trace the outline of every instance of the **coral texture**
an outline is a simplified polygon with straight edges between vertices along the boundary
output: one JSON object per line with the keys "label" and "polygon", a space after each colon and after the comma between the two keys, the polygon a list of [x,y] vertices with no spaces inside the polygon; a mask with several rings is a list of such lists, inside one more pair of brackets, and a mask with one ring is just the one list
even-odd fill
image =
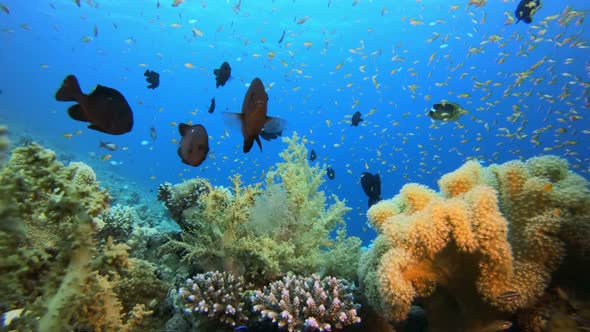
{"label": "coral texture", "polygon": [[345,326],[360,322],[361,318],[357,314],[357,310],[360,306],[353,301],[352,288],[347,281],[331,277],[322,278],[315,274],[310,277],[294,276],[288,276],[267,286],[262,290],[254,291],[251,299],[254,311],[259,312],[263,318],[269,319],[280,327],[292,331],[330,331],[334,329],[341,329]]}
{"label": "coral texture", "polygon": [[[162,187],[161,196],[169,208],[174,207],[172,215],[181,216],[182,228],[181,240],[170,240],[162,250],[180,252],[185,262],[198,263],[203,270],[222,270],[245,276],[249,280],[261,284],[289,271],[300,274],[309,274],[319,271],[329,272],[345,277],[352,277],[360,254],[360,241],[346,238],[343,217],[349,209],[344,202],[333,196],[333,203],[328,205],[324,192],[319,189],[325,175],[325,167],[311,166],[307,159],[307,152],[302,140],[296,134],[291,138],[283,139],[289,146],[280,154],[284,162],[279,163],[267,173],[265,186],[258,184],[243,186],[240,176],[231,177],[233,186],[229,189],[203,184],[195,186],[191,180],[181,186],[209,188],[196,195],[189,205],[176,187]],[[334,240],[329,237],[334,229],[339,230],[339,236]],[[324,255],[333,250],[332,255]]]}
{"label": "coral texture", "polygon": [[187,312],[196,312],[206,314],[210,319],[217,320],[232,326],[238,326],[247,322],[248,318],[244,312],[244,306],[243,293],[252,286],[247,284],[242,277],[237,277],[230,273],[216,271],[197,275],[186,280],[186,286],[179,289],[179,295],[186,300],[185,308]]}
{"label": "coral texture", "polygon": [[[590,248],[590,243],[573,240],[571,233],[588,238],[590,217],[590,193],[586,180],[567,169],[567,162],[554,156],[532,158],[526,162],[515,161],[486,168],[471,160],[456,171],[439,179],[440,194],[417,184],[408,184],[391,200],[374,205],[368,212],[368,218],[380,232],[378,242],[386,244],[367,253],[360,270],[363,287],[371,291],[369,299],[375,307],[383,309],[389,317],[398,320],[404,319],[414,299],[421,298],[429,315],[429,322],[433,328],[452,329],[456,328],[471,329],[480,328],[517,310],[532,306],[542,295],[566,254],[566,248],[576,248],[578,252],[570,251],[568,255],[572,261]],[[452,323],[445,317],[453,317]]]}
{"label": "coral texture", "polygon": [[[28,331],[63,331],[67,330],[130,331],[141,325],[143,317],[150,315],[151,311],[145,309],[145,303],[152,300],[139,296],[122,299],[123,288],[134,284],[136,289],[151,285],[151,295],[164,287],[156,288],[155,276],[144,273],[139,281],[137,267],[128,262],[127,246],[115,244],[108,239],[103,247],[96,247],[95,223],[108,206],[109,196],[99,185],[91,168],[85,164],[73,163],[66,167],[56,160],[55,153],[32,143],[13,150],[10,160],[0,172],[0,197],[2,220],[17,225],[0,233],[0,254],[3,258],[0,267],[0,308],[4,311],[15,309],[24,309],[25,314],[11,322],[10,329]],[[140,301],[131,304],[131,299]]]}

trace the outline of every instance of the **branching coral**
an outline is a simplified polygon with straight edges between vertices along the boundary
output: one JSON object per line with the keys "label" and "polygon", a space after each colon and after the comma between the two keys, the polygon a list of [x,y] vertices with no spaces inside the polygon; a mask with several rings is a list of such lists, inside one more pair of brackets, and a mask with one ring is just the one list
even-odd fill
{"label": "branching coral", "polygon": [[241,266],[230,253],[235,252],[236,242],[243,236],[239,233],[243,224],[248,220],[250,208],[259,192],[258,186],[242,186],[241,176],[237,175],[231,178],[233,184],[232,191],[222,187],[212,187],[207,183],[208,190],[199,194],[197,200],[189,205],[186,209],[178,211],[182,217],[184,230],[181,234],[182,240],[171,240],[163,246],[162,250],[181,252],[184,261],[191,262],[198,262],[204,270],[223,270],[235,272],[239,272]]}
{"label": "branching coral", "polygon": [[341,329],[345,326],[362,321],[357,314],[357,309],[361,306],[354,302],[351,286],[346,281],[332,277],[321,278],[315,274],[310,277],[294,276],[288,276],[265,287],[262,291],[258,290],[253,292],[252,299],[253,310],[259,312],[263,318],[269,319],[280,327],[284,327],[289,331],[330,331],[334,329]]}
{"label": "branching coral", "polygon": [[[484,168],[472,161],[440,179],[440,194],[416,184],[406,185],[394,199],[374,205],[368,212],[368,217],[380,232],[377,242],[386,244],[368,253],[360,270],[362,283],[370,292],[373,305],[386,311],[390,318],[403,320],[413,301],[419,299],[426,306],[432,328],[446,329],[472,329],[479,328],[518,309],[530,307],[540,298],[563,259],[567,248],[590,249],[590,244],[572,240],[573,230],[589,235],[590,209],[590,193],[587,182],[579,176],[567,170],[567,162],[555,157],[533,158],[526,163],[514,162]],[[444,317],[453,317],[453,322]]]}
{"label": "branching coral", "polygon": [[[349,209],[344,202],[333,196],[334,203],[327,208],[325,194],[318,188],[323,182],[325,169],[318,166],[310,166],[307,159],[307,151],[301,139],[296,134],[291,138],[284,138],[288,145],[281,155],[284,161],[269,171],[266,178],[266,189],[261,191],[261,185],[243,186],[239,176],[232,177],[233,187],[229,190],[207,185],[208,190],[198,196],[197,201],[188,205],[167,203],[167,206],[183,207],[174,214],[182,215],[183,229],[182,240],[171,240],[164,246],[164,250],[181,252],[185,261],[198,262],[202,269],[230,271],[245,276],[250,280],[266,281],[288,272],[307,273],[329,271],[350,277],[356,269],[356,262],[360,254],[360,241],[346,238],[343,217]],[[177,189],[169,188],[162,191],[162,197],[183,197],[174,193]],[[330,238],[330,234],[337,227],[340,231],[335,243]],[[323,256],[330,249],[339,249],[333,255]],[[335,262],[335,258],[342,259],[341,263]],[[348,256],[344,246],[348,246]]]}
{"label": "branching coral", "polygon": [[238,326],[247,322],[248,318],[244,312],[244,306],[243,293],[252,286],[246,283],[242,277],[237,277],[230,273],[216,271],[197,275],[186,280],[186,287],[179,288],[179,295],[186,300],[185,309],[189,312],[196,312],[206,314],[210,319],[217,320],[232,326]]}

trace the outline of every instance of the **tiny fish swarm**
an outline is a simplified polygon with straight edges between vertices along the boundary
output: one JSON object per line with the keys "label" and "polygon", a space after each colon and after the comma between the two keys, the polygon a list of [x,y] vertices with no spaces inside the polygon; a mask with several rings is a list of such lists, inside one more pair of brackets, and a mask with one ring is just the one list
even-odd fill
{"label": "tiny fish swarm", "polygon": [[244,302],[241,295],[251,286],[246,283],[242,277],[237,277],[230,273],[216,271],[199,274],[186,280],[187,288],[183,287],[179,289],[179,295],[186,300],[185,309],[188,313],[195,312],[206,314],[210,319],[217,320],[232,326],[238,326],[247,323],[248,318],[244,312]]}
{"label": "tiny fish swarm", "polygon": [[[485,168],[471,160],[454,172],[443,176],[439,181],[440,193],[418,184],[406,184],[394,199],[376,204],[368,212],[368,219],[380,233],[374,248],[364,255],[359,270],[362,281],[372,305],[385,311],[390,318],[401,321],[405,318],[414,299],[420,296],[436,317],[429,316],[429,323],[434,327],[475,329],[498,317],[498,311],[510,313],[533,306],[542,296],[554,273],[573,265],[582,270],[588,270],[588,259],[582,254],[590,249],[587,239],[590,234],[590,193],[587,180],[569,170],[565,160],[552,156],[531,158],[526,162],[514,161]],[[455,302],[459,308],[469,308],[465,312],[436,304]]]}
{"label": "tiny fish swarm", "polygon": [[289,331],[330,331],[334,329],[340,329],[351,324],[360,323],[361,319],[357,314],[357,309],[361,306],[354,302],[351,285],[345,280],[329,277],[322,278],[314,273],[311,277],[295,276],[288,276],[265,287],[262,291],[256,290],[252,296],[253,310],[259,312],[263,318],[271,319],[281,328],[285,328]]}

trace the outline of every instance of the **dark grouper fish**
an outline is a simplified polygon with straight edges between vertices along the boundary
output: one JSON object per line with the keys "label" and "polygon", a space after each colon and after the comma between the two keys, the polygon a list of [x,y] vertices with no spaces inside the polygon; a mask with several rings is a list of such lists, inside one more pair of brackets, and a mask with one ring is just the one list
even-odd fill
{"label": "dark grouper fish", "polygon": [[178,126],[181,137],[180,146],[178,149],[178,153],[183,163],[196,167],[200,165],[206,158],[209,151],[208,135],[205,127],[199,124],[193,125],[192,126],[187,124],[182,123]]}
{"label": "dark grouper fish", "polygon": [[244,98],[242,108],[242,113],[237,114],[233,113],[228,113],[239,118],[241,126],[242,133],[244,140],[243,151],[246,153],[250,151],[255,140],[262,152],[262,147],[260,139],[260,135],[264,129],[265,135],[281,135],[285,125],[284,119],[276,118],[267,116],[267,106],[268,96],[264,88],[262,81],[258,78],[254,78]]}
{"label": "dark grouper fish", "polygon": [[133,124],[133,113],[131,108],[122,94],[118,91],[114,89],[100,85],[97,85],[93,92],[87,95],[81,91],[78,81],[75,76],[69,75],[64,80],[61,87],[56,93],[55,98],[59,101],[75,101],[79,103],[68,108],[68,113],[72,119],[90,123],[88,128],[112,135],[120,135],[131,131]]}
{"label": "dark grouper fish", "polygon": [[515,15],[517,19],[516,24],[521,20],[528,24],[532,23],[532,16],[542,7],[541,0],[520,0],[520,1],[515,11]]}

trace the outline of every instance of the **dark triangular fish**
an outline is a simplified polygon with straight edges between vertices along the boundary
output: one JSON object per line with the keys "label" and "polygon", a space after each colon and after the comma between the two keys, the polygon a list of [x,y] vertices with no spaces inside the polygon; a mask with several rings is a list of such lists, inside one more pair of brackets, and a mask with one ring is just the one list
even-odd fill
{"label": "dark triangular fish", "polygon": [[351,126],[358,126],[358,124],[364,119],[361,119],[361,113],[358,111],[353,114],[353,115],[351,123]]}
{"label": "dark triangular fish", "polygon": [[75,101],[79,103],[68,108],[68,113],[72,119],[90,123],[88,128],[109,134],[118,135],[131,131],[133,124],[133,113],[131,108],[122,94],[118,91],[114,89],[100,85],[97,85],[93,92],[87,95],[81,91],[77,78],[72,75],[68,75],[64,80],[61,87],[56,93],[55,98],[59,101]]}
{"label": "dark triangular fish", "polygon": [[262,147],[260,139],[262,131],[266,137],[277,136],[281,135],[285,125],[285,121],[279,118],[271,117],[267,117],[267,104],[268,98],[262,82],[259,78],[254,78],[244,98],[242,108],[242,113],[237,114],[233,113],[226,113],[239,118],[244,141],[243,150],[246,153],[250,151],[255,141],[262,152]]}
{"label": "dark triangular fish", "polygon": [[226,62],[223,62],[219,69],[214,69],[214,74],[216,77],[216,89],[220,86],[224,86],[228,79],[230,78],[231,74],[231,69],[230,65]]}
{"label": "dark triangular fish", "polygon": [[196,167],[200,165],[206,158],[209,151],[208,135],[205,127],[199,124],[193,125],[192,126],[187,124],[182,123],[178,126],[181,137],[180,146],[177,152],[183,163]]}
{"label": "dark triangular fish", "polygon": [[208,111],[208,113],[213,113],[215,109],[215,98],[212,98],[211,101],[210,107]]}
{"label": "dark triangular fish", "polygon": [[381,183],[379,173],[373,174],[364,171],[361,175],[361,185],[365,193],[369,198],[368,206],[370,207],[381,200]]}
{"label": "dark triangular fish", "polygon": [[160,82],[159,77],[159,73],[158,73],[154,71],[146,70],[144,74],[145,77],[146,75],[146,81],[151,84],[146,87],[149,89],[154,89],[158,87]]}
{"label": "dark triangular fish", "polygon": [[316,151],[312,149],[309,156],[309,160],[312,161],[316,160],[317,156],[316,152],[314,152]]}
{"label": "dark triangular fish", "polygon": [[521,0],[518,5],[515,11],[515,15],[517,19],[516,23],[520,22],[521,20],[528,24],[532,23],[532,16],[542,7],[541,0]]}
{"label": "dark triangular fish", "polygon": [[327,175],[330,180],[333,180],[335,177],[335,172],[333,168],[329,167],[327,169]]}

